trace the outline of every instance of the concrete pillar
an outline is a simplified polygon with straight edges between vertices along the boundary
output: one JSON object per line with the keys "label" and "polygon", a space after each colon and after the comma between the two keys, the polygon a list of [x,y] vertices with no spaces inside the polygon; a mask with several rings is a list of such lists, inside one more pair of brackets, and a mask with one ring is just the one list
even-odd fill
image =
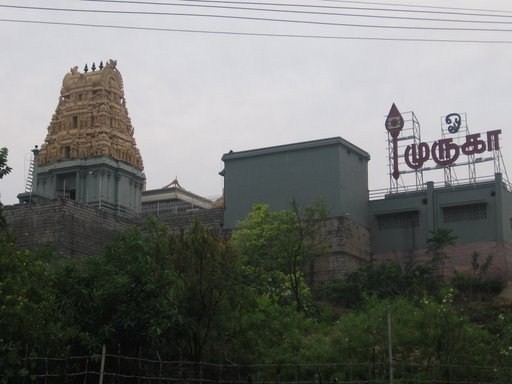
{"label": "concrete pillar", "polygon": [[[435,231],[437,227],[437,209],[435,199],[434,184],[431,180],[427,184],[427,204],[426,208],[427,216],[427,232]],[[427,235],[428,238],[428,232]]]}

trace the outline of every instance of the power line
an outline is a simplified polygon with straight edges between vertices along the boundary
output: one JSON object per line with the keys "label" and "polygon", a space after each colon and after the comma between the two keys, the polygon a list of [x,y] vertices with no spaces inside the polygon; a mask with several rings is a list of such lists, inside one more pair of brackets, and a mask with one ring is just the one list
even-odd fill
{"label": "power line", "polygon": [[355,40],[378,41],[409,42],[424,42],[447,43],[493,44],[512,44],[512,40],[503,40],[447,39],[413,38],[398,38],[376,37],[345,36],[325,35],[289,34],[263,33],[251,32],[219,31],[195,29],[186,29],[151,27],[128,26],[101,24],[75,23],[65,22],[57,22],[34,20],[10,19],[0,19],[0,22],[36,24],[47,25],[68,26],[115,29],[130,30],[137,30],[163,32],[170,32],[193,33],[221,35],[249,36],[262,37],[300,38],[340,40]]}
{"label": "power line", "polygon": [[304,11],[248,7],[246,6],[196,4],[200,3],[235,4],[244,5],[253,5],[255,4],[269,6],[274,6],[331,9],[355,9],[359,10],[361,8],[347,7],[331,7],[308,5],[269,3],[238,2],[236,1],[182,0],[188,3],[192,2],[195,4],[171,3],[158,3],[146,1],[139,1],[135,2],[131,1],[115,0],[80,0],[88,2],[113,3],[133,4],[142,5],[159,5],[185,7],[195,7],[221,9],[249,10],[271,12],[291,13],[317,15],[338,16],[350,17],[371,18],[398,20],[431,21],[440,22],[474,23],[485,24],[512,24],[510,21],[497,21],[475,20],[445,19],[436,18],[418,17],[405,16],[375,15],[343,13],[312,11]]}
{"label": "power line", "polygon": [[512,32],[512,29],[486,28],[447,27],[411,26],[389,25],[346,23],[318,21],[304,20],[282,19],[262,17],[242,16],[192,13],[172,12],[129,11],[111,10],[83,9],[45,7],[43,7],[4,5],[0,5],[0,7],[5,8],[26,9],[44,11],[78,12],[81,13],[99,13],[110,14],[149,15],[195,17],[227,19],[286,23],[331,26],[362,28],[388,29],[399,30],[416,30],[439,31],[455,31],[478,32]]}
{"label": "power line", "polygon": [[[467,12],[437,11],[432,11],[409,9],[372,8],[368,7],[338,6],[333,6],[311,5],[278,3],[260,2],[237,1],[231,0],[180,0],[187,3],[216,3],[233,4],[256,5],[263,5],[289,7],[314,8],[345,9],[367,11],[401,12],[410,13],[425,13],[451,15],[488,17],[497,18],[510,18],[511,16],[505,15],[487,14]],[[166,6],[173,5],[172,3],[136,0],[79,0],[85,2],[108,3],[119,3],[135,5],[149,5]],[[456,9],[470,11],[472,9],[441,7],[434,7],[422,6],[421,7],[427,8]],[[420,7],[421,6],[410,5],[400,5],[407,7]],[[357,3],[378,4],[383,4],[381,3],[355,2]],[[487,10],[489,12],[499,12],[501,11]],[[502,11],[500,12],[511,13],[512,12]],[[335,0],[330,0],[335,2]],[[486,10],[481,10],[485,12]]]}
{"label": "power line", "polygon": [[389,3],[375,2],[347,0],[321,0],[324,1],[338,3],[345,3],[368,4],[374,5],[395,6],[402,6],[418,8],[441,9],[472,11],[494,12],[497,13],[512,13],[512,11],[496,10],[485,9],[471,8],[451,7],[443,6],[433,6],[413,4],[407,4],[407,5],[400,3]]}

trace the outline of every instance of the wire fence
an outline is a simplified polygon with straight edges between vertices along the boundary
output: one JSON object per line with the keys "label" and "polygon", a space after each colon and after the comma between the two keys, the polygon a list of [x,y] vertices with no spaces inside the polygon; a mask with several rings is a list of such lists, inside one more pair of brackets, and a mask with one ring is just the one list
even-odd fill
{"label": "wire fence", "polygon": [[494,366],[445,365],[433,363],[417,365],[398,362],[394,362],[391,371],[388,363],[382,362],[350,363],[296,364],[227,364],[197,363],[185,361],[167,361],[160,359],[148,359],[109,354],[104,349],[102,354],[87,356],[79,356],[59,358],[45,357],[28,357],[23,359],[17,372],[2,376],[1,383],[100,383],[138,384],[161,383],[207,384],[321,384],[406,383],[410,384],[435,383],[440,384],[512,383],[512,367]]}

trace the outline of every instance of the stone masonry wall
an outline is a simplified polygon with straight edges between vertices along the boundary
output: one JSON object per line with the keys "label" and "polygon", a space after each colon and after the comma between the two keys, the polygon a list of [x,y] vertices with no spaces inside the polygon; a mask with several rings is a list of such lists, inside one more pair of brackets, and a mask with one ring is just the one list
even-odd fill
{"label": "stone masonry wall", "polygon": [[[52,200],[45,202],[7,206],[3,209],[6,220],[21,249],[34,249],[48,245],[54,247],[57,254],[64,257],[81,257],[99,254],[107,244],[113,241],[119,232],[133,226],[140,226],[146,217],[125,217],[107,211],[99,210],[71,200]],[[223,209],[210,209],[183,213],[179,214],[158,216],[161,222],[170,226],[172,230],[181,230],[190,227],[195,220],[199,220],[202,224],[210,228],[215,235],[222,235]]]}
{"label": "stone masonry wall", "polygon": [[[185,230],[191,226],[196,220],[206,227],[210,229],[214,235],[220,236],[224,236],[223,225],[224,212],[223,208],[215,208],[213,209],[208,209],[178,213],[164,213],[157,216],[160,221],[161,222],[169,226],[173,231],[178,230]],[[145,215],[143,218],[144,219],[152,215]]]}
{"label": "stone masonry wall", "polygon": [[328,248],[327,253],[315,259],[313,267],[311,282],[318,284],[337,278],[341,278],[359,267],[370,260],[371,255],[369,230],[350,219],[346,217],[336,217],[327,219],[325,227],[325,238]]}
{"label": "stone masonry wall", "polygon": [[[140,217],[124,217],[70,200],[53,200],[46,202],[14,205],[4,207],[4,215],[21,249],[33,249],[47,245],[53,246],[57,254],[63,257],[82,257],[101,253],[104,247],[114,240],[117,233],[132,226],[140,226],[148,216]],[[345,217],[327,219],[324,235],[328,246],[326,254],[317,258],[312,267],[310,278],[317,284],[330,279],[342,277],[370,259],[370,246],[368,229]],[[230,232],[223,230],[223,220],[224,212],[222,208],[170,214],[163,214],[157,217],[163,223],[168,225],[172,231],[186,230],[197,220],[210,229],[214,235],[230,237]]]}
{"label": "stone masonry wall", "polygon": [[48,245],[53,246],[59,255],[65,257],[82,257],[100,253],[105,245],[112,241],[118,232],[127,228],[132,225],[136,225],[138,221],[93,208],[70,200],[53,200],[42,203],[21,204],[4,207],[4,214],[9,227],[16,239],[18,246],[22,249],[32,249]]}

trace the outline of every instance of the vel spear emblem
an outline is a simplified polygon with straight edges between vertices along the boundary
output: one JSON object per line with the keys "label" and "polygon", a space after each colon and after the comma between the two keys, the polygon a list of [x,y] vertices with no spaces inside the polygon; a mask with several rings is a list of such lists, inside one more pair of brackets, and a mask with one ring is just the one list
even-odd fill
{"label": "vel spear emblem", "polygon": [[399,177],[400,173],[398,167],[398,137],[404,125],[404,121],[402,116],[398,110],[395,104],[393,103],[385,122],[385,126],[392,138],[393,152],[393,171],[392,176],[396,181]]}

